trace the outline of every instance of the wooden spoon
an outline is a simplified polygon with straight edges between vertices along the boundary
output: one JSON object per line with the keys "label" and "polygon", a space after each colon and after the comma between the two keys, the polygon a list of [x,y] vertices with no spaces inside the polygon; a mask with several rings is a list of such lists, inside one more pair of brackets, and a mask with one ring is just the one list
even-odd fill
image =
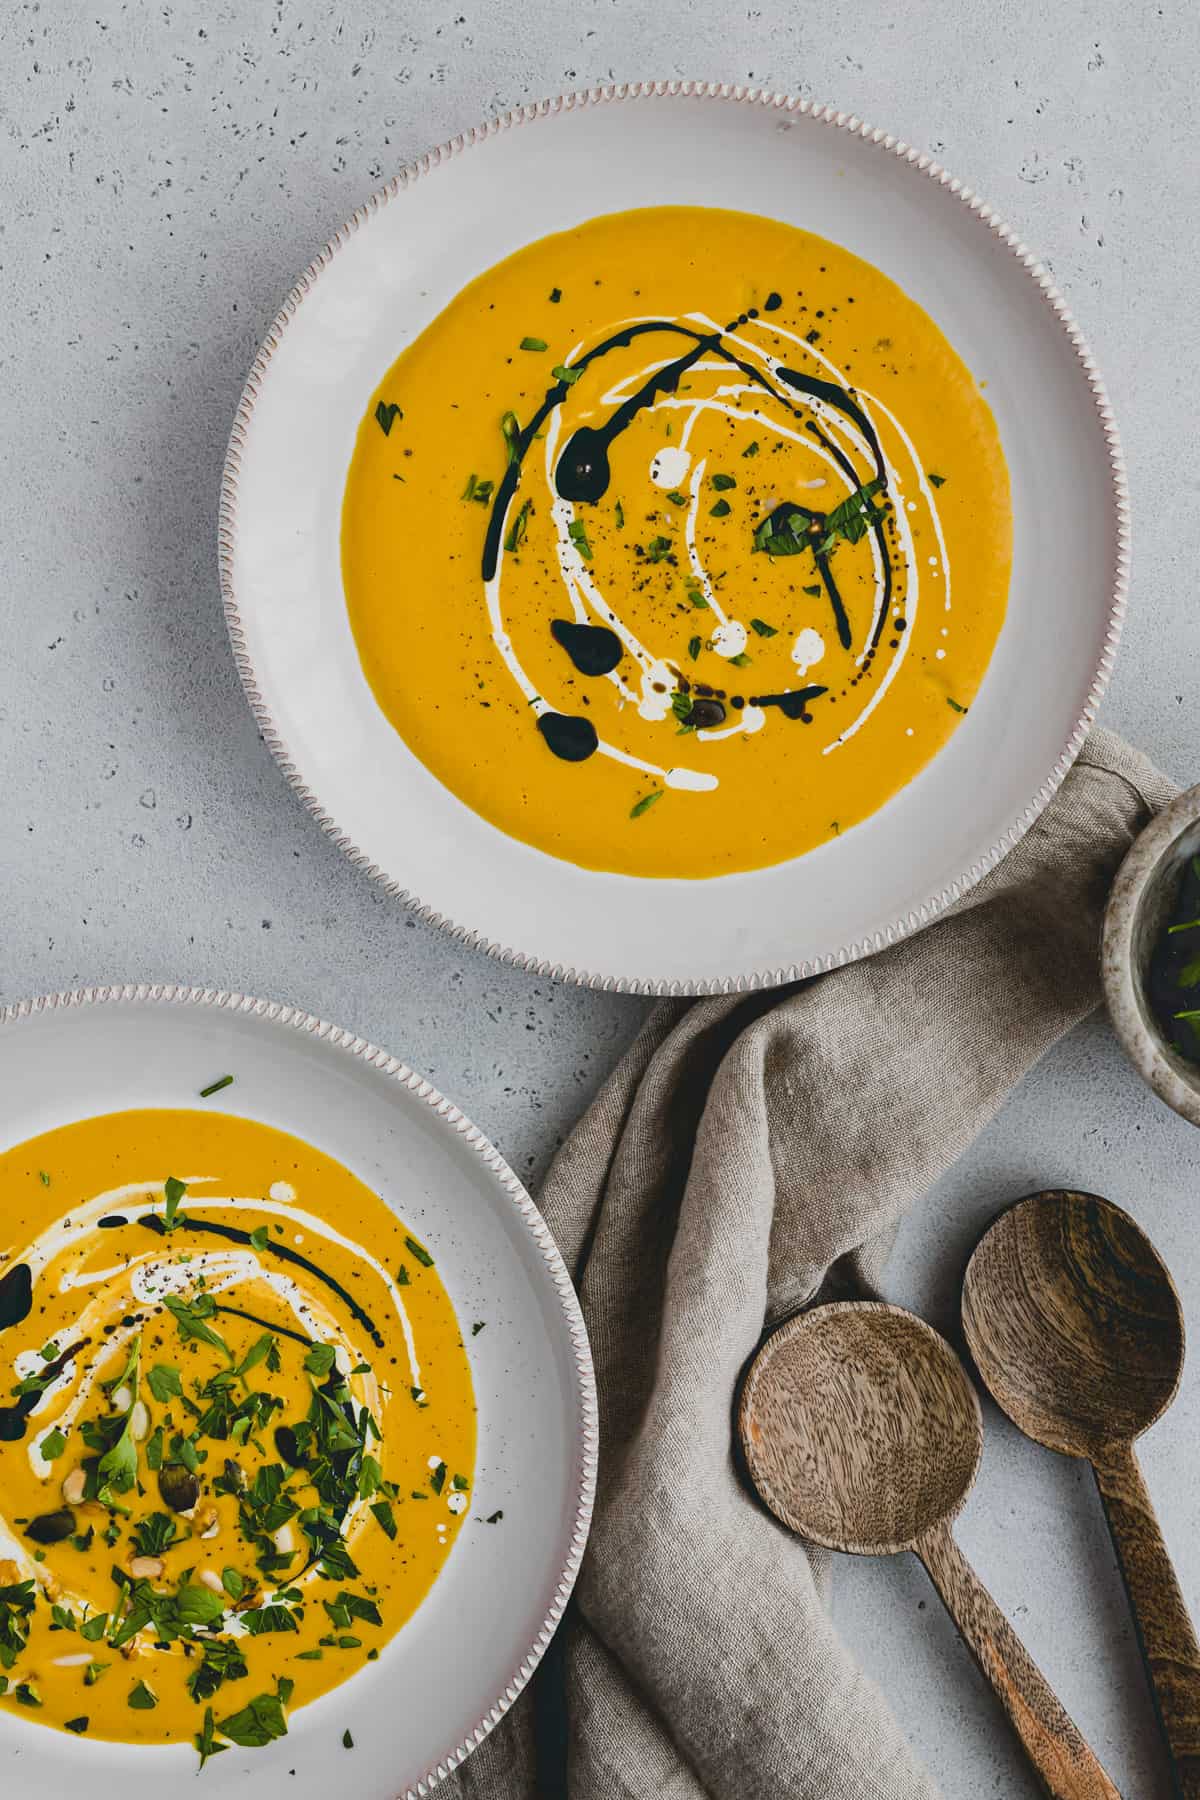
{"label": "wooden spoon", "polygon": [[1185,1336],[1181,1306],[1169,1272],[1136,1222],[1110,1201],[1082,1192],[1050,1191],[1022,1200],[999,1217],[976,1247],[967,1270],[962,1301],[965,1335],[981,1376],[1001,1407],[1026,1435],[1060,1453],[1092,1463],[1134,1614],[1159,1717],[1172,1759],[1177,1794],[1185,1800],[1200,1800],[1200,1647],[1134,1453],[1133,1442],[1163,1413],[1176,1394],[1183,1366]]}
{"label": "wooden spoon", "polygon": [[911,1550],[921,1559],[962,1635],[1004,1707],[1051,1800],[1120,1800],[1117,1792],[995,1603],[958,1550],[949,1526],[973,1485],[982,1451],[982,1421],[978,1397],[953,1350],[931,1327],[903,1309],[870,1301],[825,1305],[790,1320],[767,1340],[750,1368],[740,1403],[739,1430],[748,1470],[761,1498],[783,1523],[812,1543],[852,1554],[879,1555]]}

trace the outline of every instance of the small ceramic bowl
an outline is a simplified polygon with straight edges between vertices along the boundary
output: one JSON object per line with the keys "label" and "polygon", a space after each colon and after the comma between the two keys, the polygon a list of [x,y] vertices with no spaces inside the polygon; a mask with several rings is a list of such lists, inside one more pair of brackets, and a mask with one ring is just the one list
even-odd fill
{"label": "small ceramic bowl", "polygon": [[1183,1117],[1200,1126],[1200,1066],[1180,1057],[1170,1046],[1150,1008],[1144,985],[1150,957],[1169,916],[1187,860],[1200,854],[1200,789],[1199,785],[1183,793],[1138,836],[1119,870],[1106,908],[1102,950],[1102,972],[1105,997],[1114,1028],[1130,1060],[1156,1093]]}

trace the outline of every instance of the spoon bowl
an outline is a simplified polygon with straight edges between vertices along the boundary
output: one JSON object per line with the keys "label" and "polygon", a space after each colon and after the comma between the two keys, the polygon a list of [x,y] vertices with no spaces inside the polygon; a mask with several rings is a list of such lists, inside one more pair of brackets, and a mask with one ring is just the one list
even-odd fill
{"label": "spoon bowl", "polygon": [[813,1544],[867,1556],[910,1550],[918,1555],[1019,1737],[1050,1800],[1119,1800],[1118,1794],[1042,1675],[957,1547],[949,1526],[973,1486],[982,1451],[982,1418],[978,1398],[953,1350],[929,1325],[902,1309],[876,1302],[844,1302],[818,1307],[787,1322],[766,1340],[747,1374],[739,1410],[740,1437],[748,1471],[762,1499],[783,1523]]}
{"label": "spoon bowl", "polygon": [[897,1308],[873,1303],[836,1303],[799,1316],[772,1335],[752,1367],[742,1398],[743,1436],[754,1482],[770,1509],[807,1542],[857,1555],[891,1554],[910,1547],[933,1525],[958,1513],[973,1485],[982,1451],[982,1417],[977,1396],[952,1349],[924,1321]]}
{"label": "spoon bowl", "polygon": [[963,1286],[963,1322],[968,1346],[985,1383],[1003,1409],[1025,1434],[1061,1454],[1093,1460],[1105,1443],[1139,1437],[1171,1404],[1182,1376],[1185,1336],[1181,1304],[1170,1275],[1151,1243],[1131,1217],[1113,1204],[1091,1194],[1053,1191],[1021,1201],[1000,1215],[973,1253]]}

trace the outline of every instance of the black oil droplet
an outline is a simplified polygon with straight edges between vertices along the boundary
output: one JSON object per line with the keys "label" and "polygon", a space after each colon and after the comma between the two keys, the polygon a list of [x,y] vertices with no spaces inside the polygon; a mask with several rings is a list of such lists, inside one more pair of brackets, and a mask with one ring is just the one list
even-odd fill
{"label": "black oil droplet", "polygon": [[572,503],[598,502],[607,491],[610,477],[606,434],[589,426],[581,426],[573,433],[560,457],[555,470],[555,486],[560,497]]}
{"label": "black oil droplet", "polygon": [[106,1215],[97,1222],[98,1228],[107,1230],[122,1227],[128,1223],[127,1217],[120,1215]]}
{"label": "black oil droplet", "polygon": [[29,1264],[17,1263],[0,1280],[0,1330],[20,1324],[29,1315],[32,1305],[32,1277]]}
{"label": "black oil droplet", "polygon": [[772,291],[766,298],[763,304],[763,310],[769,312],[777,310],[782,304],[782,297],[778,292]]}
{"label": "black oil droplet", "polygon": [[556,619],[551,622],[551,634],[564,649],[579,672],[589,676],[603,676],[616,668],[623,654],[623,647],[617,634],[607,627],[582,624]]}
{"label": "black oil droplet", "polygon": [[551,751],[561,759],[570,762],[581,762],[590,757],[598,748],[598,736],[595,726],[586,718],[547,711],[538,718],[537,725]]}

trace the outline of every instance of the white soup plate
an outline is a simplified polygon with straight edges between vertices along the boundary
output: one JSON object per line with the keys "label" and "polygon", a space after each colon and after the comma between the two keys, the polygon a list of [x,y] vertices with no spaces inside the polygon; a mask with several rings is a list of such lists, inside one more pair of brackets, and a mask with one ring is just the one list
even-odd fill
{"label": "white soup plate", "polygon": [[[337,1159],[398,1210],[430,1247],[459,1319],[485,1320],[485,1330],[466,1339],[478,1409],[478,1455],[471,1506],[441,1575],[416,1613],[371,1662],[336,1689],[290,1714],[288,1735],[260,1750],[231,1747],[202,1770],[191,1746],[125,1745],[67,1736],[15,1706],[0,1707],[0,1793],[28,1800],[159,1800],[184,1784],[204,1800],[252,1791],[258,1800],[324,1800],[341,1791],[363,1800],[421,1797],[494,1726],[531,1675],[566,1605],[587,1537],[596,1468],[595,1395],[586,1334],[569,1278],[540,1214],[497,1152],[448,1100],[387,1052],[291,1008],[206,990],[142,987],[86,991],[0,1010],[0,1150],[78,1118],[131,1108],[210,1106],[291,1132]],[[234,1084],[204,1103],[198,1090],[225,1071],[235,1073]]]}
{"label": "white soup plate", "polygon": [[[1128,507],[1118,440],[1097,369],[1049,275],[992,211],[929,158],[841,113],[744,89],[666,82],[597,91],[520,110],[460,138],[404,170],[345,224],[292,290],[261,348],[240,404],[224,471],[220,535],[223,593],[235,658],[262,733],[311,810],[355,860],[435,921],[507,961],[594,985],[635,991],[700,992],[772,984],[869,953],[929,921],[1005,854],[1048,802],[1079,749],[1111,668],[1126,594]],[[910,784],[865,822],[805,856],[759,871],[697,881],[639,879],[585,870],[509,838],[459,801],[416,759],[379,709],[359,663],[344,600],[338,551],[345,474],[370,395],[394,360],[465,284],[525,244],[607,212],[673,203],[750,210],[831,238],[879,267],[925,309],[986,388],[1011,473],[1015,556],[1007,619],[980,693],[947,745]]]}

